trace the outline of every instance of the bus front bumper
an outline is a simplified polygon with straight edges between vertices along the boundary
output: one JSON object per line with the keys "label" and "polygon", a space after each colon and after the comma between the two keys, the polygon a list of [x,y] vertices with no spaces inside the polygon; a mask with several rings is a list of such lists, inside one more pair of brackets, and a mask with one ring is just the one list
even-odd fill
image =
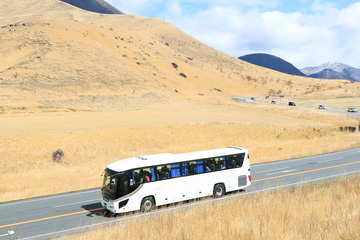
{"label": "bus front bumper", "polygon": [[110,202],[107,202],[102,199],[101,201],[101,205],[107,210],[113,213],[116,213],[116,210],[114,208],[114,202],[108,201]]}
{"label": "bus front bumper", "polygon": [[120,202],[116,202],[110,201],[107,202],[103,199],[101,199],[101,205],[107,210],[113,213],[121,213],[128,212],[130,211],[129,207],[125,207],[127,204],[129,200],[129,199],[124,200]]}

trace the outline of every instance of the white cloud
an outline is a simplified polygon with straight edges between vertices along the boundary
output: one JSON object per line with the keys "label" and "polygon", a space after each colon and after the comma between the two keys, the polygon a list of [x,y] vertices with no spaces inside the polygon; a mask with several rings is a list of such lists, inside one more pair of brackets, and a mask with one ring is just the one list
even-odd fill
{"label": "white cloud", "polygon": [[170,1],[166,3],[167,13],[172,16],[176,16],[181,17],[182,15],[182,10],[183,10],[179,2],[177,1]]}
{"label": "white cloud", "polygon": [[311,7],[312,9],[313,10],[317,12],[325,12],[332,11],[336,10],[336,6],[335,3],[328,2],[324,2],[321,0],[318,0],[314,1]]}
{"label": "white cloud", "polygon": [[[184,14],[178,14],[184,11],[179,10],[176,15],[169,15],[166,20],[171,22],[189,34],[211,46],[235,57],[251,53],[262,52],[273,54],[290,62],[300,68],[308,66],[319,65],[329,61],[340,61],[360,68],[357,61],[360,51],[358,44],[360,40],[360,2],[343,9],[336,9],[334,5],[316,1],[312,4],[313,13],[296,12],[292,13],[284,13],[277,11],[261,12],[256,8],[245,11],[240,8],[228,7],[224,5],[214,6],[198,12],[191,17]],[[176,7],[182,7],[179,3]],[[210,1],[216,3],[216,0]]]}
{"label": "white cloud", "polygon": [[[301,0],[304,5],[296,12],[285,13],[278,11],[270,11],[281,4],[281,0],[155,0],[109,0],[109,2],[124,12],[145,15],[152,15],[167,20],[197,39],[219,50],[236,57],[250,53],[261,52],[272,54],[285,59],[300,68],[308,66],[320,65],[329,61],[340,61],[360,68],[359,58],[360,50],[360,1],[342,9],[327,0]],[[270,10],[264,11],[264,7]]]}

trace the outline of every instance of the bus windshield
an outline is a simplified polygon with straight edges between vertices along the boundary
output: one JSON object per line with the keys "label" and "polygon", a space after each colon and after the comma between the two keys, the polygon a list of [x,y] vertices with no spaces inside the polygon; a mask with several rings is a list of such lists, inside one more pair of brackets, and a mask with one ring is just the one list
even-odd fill
{"label": "bus windshield", "polygon": [[102,192],[104,199],[112,200],[123,197],[124,196],[130,193],[136,189],[136,187],[135,186],[131,186],[130,174],[127,172],[116,172],[109,169],[105,169],[104,177],[103,182],[102,188]]}

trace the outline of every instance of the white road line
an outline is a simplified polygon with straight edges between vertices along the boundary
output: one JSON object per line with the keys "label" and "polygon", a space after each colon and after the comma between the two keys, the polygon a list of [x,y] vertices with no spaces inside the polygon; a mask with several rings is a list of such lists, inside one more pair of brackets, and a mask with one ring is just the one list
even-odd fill
{"label": "white road line", "polygon": [[271,162],[264,163],[260,163],[252,164],[251,167],[253,169],[257,167],[262,167],[264,166],[278,164],[287,163],[299,161],[303,162],[304,160],[308,160],[325,157],[326,155],[330,155],[341,154],[341,156],[344,156],[344,154],[351,154],[355,151],[357,151],[359,152],[356,147],[355,149],[349,149],[336,152],[333,152],[316,155],[313,156],[303,157],[292,159],[283,160]]}
{"label": "white road line", "polygon": [[319,161],[318,163],[330,162],[331,161],[341,160],[344,158],[336,158],[338,159],[334,159]]}
{"label": "white road line", "polygon": [[268,172],[274,171],[281,170],[289,168],[290,167],[286,167],[284,168],[280,168],[268,170],[259,172],[254,172],[254,174],[258,174]]}
{"label": "white road line", "polygon": [[10,234],[2,234],[4,235],[0,235],[0,237],[10,236],[8,235]]}
{"label": "white road line", "polygon": [[99,196],[100,195],[100,191],[99,189],[95,189],[93,190],[88,190],[79,192],[75,192],[71,193],[58,195],[50,197],[41,197],[29,200],[23,199],[25,200],[20,200],[16,202],[12,202],[8,203],[0,204],[0,208],[3,207],[5,207],[13,205],[23,204],[27,204],[30,202],[42,201],[52,199],[60,198],[65,197],[78,195],[91,193],[95,192],[99,192]]}
{"label": "white road line", "polygon": [[281,174],[291,172],[298,170],[299,169],[290,169],[292,170],[287,170],[279,172],[266,174],[266,176],[273,175]]}
{"label": "white road line", "polygon": [[96,201],[98,202],[102,200],[98,198],[99,199],[94,199],[90,200],[82,201],[70,203],[59,205],[53,206],[54,208],[66,206],[73,205],[81,203],[83,203]]}
{"label": "white road line", "polygon": [[[136,218],[142,217],[150,215],[153,215],[164,212],[175,211],[175,210],[192,206],[207,204],[207,203],[227,200],[231,198],[239,197],[239,195],[230,196],[216,199],[215,199],[198,202],[185,204],[185,205],[170,208],[170,209],[159,210],[152,212],[143,214],[128,216],[130,217],[121,217],[123,218],[104,222],[88,225],[74,228],[65,230],[48,233],[30,237],[22,238],[19,240],[24,240],[33,239],[69,232],[98,226],[108,224],[114,223],[131,219]],[[240,197],[244,197],[250,195],[258,193],[267,192],[274,190],[279,189],[290,187],[303,184],[315,182],[341,176],[344,177],[356,173],[360,173],[360,169],[356,171],[343,173],[315,179],[283,185],[278,186],[246,193],[241,193]]]}

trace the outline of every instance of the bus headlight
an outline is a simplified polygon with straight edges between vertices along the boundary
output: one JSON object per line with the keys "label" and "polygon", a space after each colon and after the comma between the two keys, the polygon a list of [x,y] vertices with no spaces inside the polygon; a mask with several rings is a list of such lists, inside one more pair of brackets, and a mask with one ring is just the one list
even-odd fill
{"label": "bus headlight", "polygon": [[114,203],[113,202],[109,202],[107,205],[109,209],[114,209]]}

